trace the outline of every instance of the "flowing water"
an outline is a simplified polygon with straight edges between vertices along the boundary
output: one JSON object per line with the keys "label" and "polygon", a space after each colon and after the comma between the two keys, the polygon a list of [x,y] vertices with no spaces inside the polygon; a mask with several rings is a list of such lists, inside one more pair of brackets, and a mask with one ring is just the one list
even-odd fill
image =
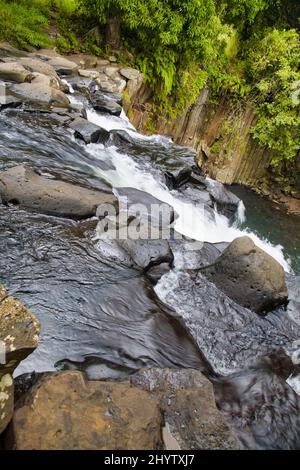
{"label": "flowing water", "polygon": [[[4,283],[12,294],[21,299],[42,321],[42,333],[39,348],[17,369],[17,374],[74,368],[86,371],[90,378],[121,378],[144,366],[197,368],[204,372],[214,383],[219,405],[227,418],[236,429],[244,447],[269,448],[300,448],[299,416],[300,398],[286,380],[298,374],[290,358],[295,351],[300,334],[300,325],[282,309],[263,318],[235,304],[201,276],[194,277],[183,268],[182,244],[174,245],[175,268],[162,278],[155,289],[141,271],[118,260],[113,262],[100,251],[95,236],[96,220],[79,222],[23,211],[14,206],[7,207],[0,205],[0,282]],[[174,145],[169,138],[161,136],[144,137],[138,134],[124,115],[118,118],[88,110],[88,119],[109,131],[118,130],[127,134],[130,141],[107,147],[101,144],[84,145],[76,141],[72,133],[51,121],[50,115],[18,110],[0,113],[0,170],[24,163],[42,174],[96,189],[106,188],[111,185],[116,193],[123,187],[141,190],[172,206],[177,214],[175,230],[192,239],[211,243],[228,242],[246,233],[281,263],[287,272],[291,269],[287,250],[281,247],[284,243],[281,237],[272,237],[248,224],[248,208],[246,202],[246,223],[243,204],[239,206],[238,222],[233,223],[213,208],[206,209],[196,203],[199,193],[195,187],[170,191],[165,184],[164,171],[169,161],[189,157],[188,150]],[[271,422],[272,435],[266,435],[266,428]],[[197,255],[193,253],[186,258],[190,261]],[[73,103],[78,103],[78,97],[72,97]]]}
{"label": "flowing water", "polygon": [[267,239],[274,245],[281,244],[285,258],[290,260],[291,266],[296,275],[300,275],[300,221],[298,216],[294,215],[289,215],[282,210],[279,206],[268,199],[258,195],[248,188],[235,185],[229,188],[232,191],[243,200],[246,210],[246,219],[240,224],[240,228],[250,230],[258,236]]}

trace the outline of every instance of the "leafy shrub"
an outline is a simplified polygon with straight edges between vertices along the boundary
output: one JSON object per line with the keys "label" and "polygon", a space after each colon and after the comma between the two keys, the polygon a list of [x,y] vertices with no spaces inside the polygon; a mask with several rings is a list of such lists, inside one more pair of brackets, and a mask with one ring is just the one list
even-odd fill
{"label": "leafy shrub", "polygon": [[155,104],[157,112],[162,112],[172,115],[181,111],[184,107],[194,102],[207,80],[207,74],[206,69],[211,61],[215,61],[225,46],[225,41],[221,34],[223,27],[216,13],[214,0],[80,0],[81,8],[85,15],[90,16],[91,22],[97,19],[100,24],[105,25],[108,19],[116,15],[121,16],[122,32],[130,49],[134,53],[137,64],[144,73],[155,94]]}
{"label": "leafy shrub", "polygon": [[18,47],[25,49],[32,47],[50,47],[53,43],[45,31],[49,24],[49,20],[41,11],[41,9],[38,4],[45,4],[41,1],[27,2],[25,0],[21,2],[8,2],[0,0],[0,37],[2,40],[6,40]]}
{"label": "leafy shrub", "polygon": [[271,149],[274,155],[273,164],[277,164],[281,160],[289,160],[295,157],[300,148],[300,95],[296,96],[296,88],[300,89],[300,37],[296,30],[280,31],[275,29],[266,34],[262,41],[255,43],[247,61],[249,78],[254,84],[255,101],[257,105],[256,109],[258,121],[252,130],[253,135],[262,145]]}

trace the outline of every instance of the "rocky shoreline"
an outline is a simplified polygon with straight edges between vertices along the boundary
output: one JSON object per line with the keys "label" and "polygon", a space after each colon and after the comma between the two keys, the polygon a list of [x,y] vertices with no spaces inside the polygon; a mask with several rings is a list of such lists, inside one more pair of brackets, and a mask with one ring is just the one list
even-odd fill
{"label": "rocky shoreline", "polygon": [[[1,285],[0,296],[0,344],[4,344],[5,364],[0,363],[0,432],[4,448],[17,450],[74,449],[239,449],[244,445],[237,431],[240,425],[233,424],[215,398],[221,392],[214,382],[222,377],[216,366],[203,359],[206,369],[142,367],[122,380],[89,380],[82,372],[73,370],[38,374],[30,379],[22,391],[22,377],[16,379],[17,389],[15,404],[13,374],[19,363],[38,347],[40,326],[36,317],[19,301],[10,296]],[[5,85],[5,95],[0,110],[12,116],[20,110],[29,119],[37,119],[38,125],[53,125],[67,130],[84,145],[96,143],[115,145],[119,142],[133,153],[139,151],[139,145],[123,130],[108,131],[88,121],[85,108],[72,103],[69,85],[86,98],[94,110],[116,116],[122,113],[122,95],[132,97],[142,85],[143,76],[136,70],[118,65],[112,57],[110,62],[90,57],[65,58],[50,50],[22,54],[5,45],[0,51],[0,79]],[[228,305],[238,311],[238,329],[260,322],[263,331],[266,314],[280,308],[276,315],[286,315],[285,307],[291,308],[296,318],[300,306],[293,296],[295,288],[287,284],[283,267],[246,237],[222,245],[204,244],[198,258],[189,259],[183,251],[181,255],[184,262],[180,270],[177,302],[188,305],[193,313],[184,326],[201,352],[197,321],[198,309],[213,316],[202,296],[202,289],[210,296],[212,309],[215,304]],[[77,225],[71,228],[85,235],[89,222],[93,226],[98,206],[108,202],[119,212],[121,191],[117,197],[108,183],[101,182],[93,189],[82,181],[69,182],[57,177],[33,170],[23,163],[0,171],[0,203],[7,207],[74,221]],[[229,218],[234,218],[240,201],[221,184],[213,184],[202,173],[195,160],[195,154],[191,149],[174,147],[174,162],[159,161],[169,191],[191,184],[210,212],[214,206]],[[177,250],[183,249],[174,236],[173,240],[116,240],[109,246],[123,266],[130,266],[147,278],[147,289],[155,296],[153,288],[166,272],[172,274]],[[122,188],[132,202],[153,203],[153,197],[137,190]],[[170,225],[176,216],[173,211],[167,220],[158,221],[160,231],[163,224]],[[240,370],[250,367],[252,361],[241,359]],[[296,338],[299,324],[291,322],[290,328]],[[99,242],[98,250],[107,253],[107,244]],[[263,344],[267,356],[272,349],[268,344]],[[116,258],[105,255],[109,264]],[[293,397],[298,406],[300,399],[295,393]],[[186,291],[190,283],[192,295]],[[174,300],[170,292],[169,306]]]}

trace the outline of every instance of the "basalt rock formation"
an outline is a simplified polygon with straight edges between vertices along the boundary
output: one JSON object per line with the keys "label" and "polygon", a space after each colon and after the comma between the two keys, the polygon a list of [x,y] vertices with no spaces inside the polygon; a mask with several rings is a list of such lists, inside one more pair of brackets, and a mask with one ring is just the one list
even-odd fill
{"label": "basalt rock formation", "polygon": [[262,314],[274,309],[274,308],[287,302],[288,294],[285,278],[285,274],[281,265],[273,258],[255,245],[255,243],[248,237],[242,237],[236,239],[227,247],[214,264],[202,269],[201,272],[222,291],[237,303],[251,310]]}

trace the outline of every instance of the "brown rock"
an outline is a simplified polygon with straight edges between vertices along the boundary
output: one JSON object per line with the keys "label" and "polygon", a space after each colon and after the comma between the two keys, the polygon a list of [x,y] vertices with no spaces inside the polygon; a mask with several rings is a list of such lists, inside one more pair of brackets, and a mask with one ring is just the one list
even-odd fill
{"label": "brown rock", "polygon": [[258,313],[265,313],[286,302],[288,297],[284,270],[280,264],[269,255],[255,245],[249,237],[245,236],[234,240],[225,250],[215,263],[200,270],[204,275],[229,297],[237,303]]}
{"label": "brown rock", "polygon": [[25,69],[22,65],[17,62],[8,62],[6,63],[0,63],[0,79],[19,83],[29,82],[32,80],[33,76],[31,72]]}
{"label": "brown rock", "polygon": [[13,372],[20,362],[24,359],[37,347],[39,338],[40,325],[37,319],[26,309],[22,303],[9,296],[3,286],[0,285],[0,435],[7,426],[11,419],[13,413],[14,393],[14,386],[12,376]]}
{"label": "brown rock", "polygon": [[111,193],[107,193],[89,189],[64,182],[46,178],[23,166],[16,166],[4,172],[0,172],[0,195],[3,203],[12,203],[18,205],[22,208],[27,208],[41,213],[78,219],[88,218],[95,215],[99,205],[104,204],[111,204],[118,207],[118,199]]}
{"label": "brown rock", "polygon": [[155,399],[151,397],[149,393],[124,383],[86,381],[81,373],[72,371],[44,377],[31,389],[22,401],[18,402],[10,428],[7,446],[20,450],[77,450],[125,450],[156,449],[160,444],[161,416]]}
{"label": "brown rock", "polygon": [[0,367],[0,434],[5,430],[12,418],[14,409],[14,384],[12,376],[9,373],[1,375],[1,365]]}
{"label": "brown rock", "polygon": [[157,396],[165,419],[165,426],[163,432],[165,448],[169,450],[202,449],[238,449],[239,445],[236,438],[224,420],[223,416],[218,410],[216,406],[212,384],[198,371],[194,370],[157,369],[143,369],[133,376],[131,380],[132,384]]}

